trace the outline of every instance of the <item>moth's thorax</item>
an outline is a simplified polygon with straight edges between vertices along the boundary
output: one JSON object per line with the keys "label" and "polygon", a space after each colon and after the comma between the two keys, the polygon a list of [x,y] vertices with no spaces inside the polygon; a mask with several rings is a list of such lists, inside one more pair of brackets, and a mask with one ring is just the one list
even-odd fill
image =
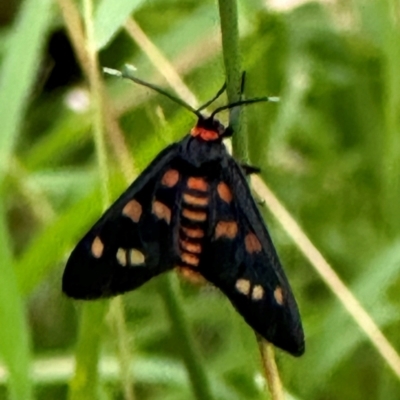
{"label": "moth's thorax", "polygon": [[189,135],[184,139],[182,140],[181,145],[180,157],[186,162],[192,166],[200,169],[206,165],[215,164],[216,166],[224,164],[224,162],[228,154],[225,146],[222,141],[222,138],[212,141],[206,141],[196,136]]}

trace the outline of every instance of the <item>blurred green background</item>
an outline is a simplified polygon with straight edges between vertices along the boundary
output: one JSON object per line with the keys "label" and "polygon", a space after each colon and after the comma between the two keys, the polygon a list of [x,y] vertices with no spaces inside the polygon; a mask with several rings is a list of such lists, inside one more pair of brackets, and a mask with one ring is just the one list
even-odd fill
{"label": "blurred green background", "polygon": [[[121,303],[115,301],[110,312],[102,302],[89,311],[90,319],[82,317],[83,304],[63,297],[59,281],[70,250],[102,213],[106,175],[111,199],[115,198],[164,146],[183,137],[195,121],[192,115],[167,99],[115,77],[104,77],[108,115],[104,128],[107,160],[99,165],[102,155],[93,137],[94,118],[91,109],[87,80],[65,29],[67,22],[73,34],[79,31],[71,22],[68,3],[82,11],[82,4],[60,0],[9,0],[0,2],[0,399],[84,399],[94,395],[80,392],[79,381],[92,379],[78,371],[68,394],[75,354],[89,364],[100,357],[100,379],[91,383],[98,399],[183,400],[195,398],[181,351],[182,339],[171,315],[171,301],[164,285],[171,285],[185,327],[198,354],[195,363],[206,374],[214,399],[268,399],[259,354],[254,334],[219,291],[209,287],[196,287],[173,276],[157,278],[123,298],[125,317],[121,317]],[[246,109],[250,162],[260,167],[265,180],[371,316],[395,348],[400,349],[400,273],[400,16],[400,3],[389,0],[278,1],[244,0],[238,2],[242,66],[247,72],[246,97],[269,95],[281,96],[280,104],[257,104]],[[266,208],[261,207],[300,307],[306,335],[306,353],[299,360],[277,350],[277,361],[288,400],[400,399],[400,376],[396,375],[349,314]],[[154,45],[172,64],[179,75],[202,103],[212,97],[225,79],[220,40],[218,6],[215,0],[182,0],[120,1],[100,0],[95,3],[93,28],[101,66],[121,68],[125,62],[136,65],[138,77],[168,87],[165,62],[153,63],[146,54],[152,47],[124,30],[125,19],[132,15]],[[86,343],[81,322],[101,340]],[[119,364],[129,361],[130,373],[119,373]],[[135,385],[130,395],[125,387]],[[81,51],[86,44],[78,41]]]}

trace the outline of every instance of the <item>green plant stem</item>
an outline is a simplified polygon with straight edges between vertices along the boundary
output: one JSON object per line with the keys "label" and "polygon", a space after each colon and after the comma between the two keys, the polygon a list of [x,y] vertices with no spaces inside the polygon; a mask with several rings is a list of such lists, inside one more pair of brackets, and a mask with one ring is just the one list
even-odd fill
{"label": "green plant stem", "polygon": [[111,301],[110,306],[110,311],[112,326],[117,338],[118,353],[121,379],[124,395],[124,400],[134,400],[135,398],[131,376],[132,376],[130,351],[129,340],[129,336],[127,330],[125,321],[124,306],[121,295]]}
{"label": "green plant stem", "polygon": [[[227,88],[227,94],[229,103],[237,102],[241,96],[241,80],[242,72],[239,39],[237,0],[218,0],[221,26],[222,46],[225,69]],[[245,132],[241,123],[241,116],[243,107],[237,107],[230,110],[229,120],[229,124],[233,129],[235,133],[232,138],[232,142],[233,152],[236,158],[242,162],[248,162],[248,154],[247,137]]]}
{"label": "green plant stem", "polygon": [[86,38],[89,62],[88,69],[88,76],[91,94],[92,109],[93,115],[93,130],[97,157],[103,189],[103,203],[105,209],[110,204],[109,178],[107,159],[107,154],[105,140],[105,134],[103,112],[103,90],[96,49],[95,44],[93,20],[93,7],[92,0],[83,0],[84,8],[84,19],[86,31]]}
{"label": "green plant stem", "polygon": [[[229,104],[240,100],[241,94],[241,78],[242,74],[239,42],[238,15],[237,4],[236,0],[219,0],[219,7],[221,23],[221,30],[224,60],[227,79],[227,89]],[[271,396],[272,400],[283,400],[283,395],[282,386],[280,382],[272,345],[256,334],[259,345],[260,353],[263,363],[266,378]],[[234,157],[242,162],[248,162],[247,132],[245,126],[241,120],[241,109],[244,107],[238,107],[230,113],[229,125],[234,129],[234,134],[232,138],[232,148]]]}
{"label": "green plant stem", "polygon": [[179,287],[176,274],[169,273],[159,277],[159,288],[164,300],[165,305],[170,318],[172,327],[175,333],[176,340],[180,343],[181,354],[188,372],[194,394],[197,400],[211,400],[213,399],[208,378],[205,370],[200,360],[200,355],[196,348],[193,340],[189,331],[188,322],[184,314],[184,310],[181,306],[182,302],[179,293]]}
{"label": "green plant stem", "polygon": [[275,361],[274,348],[272,344],[263,339],[260,335],[256,334],[257,341],[259,346],[259,349],[262,360],[264,371],[270,394],[272,400],[284,400],[284,394],[282,384],[279,376],[279,372]]}
{"label": "green plant stem", "polygon": [[399,11],[399,5],[391,0],[386,0],[375,4],[379,7],[378,13],[380,21],[384,21],[382,24],[381,38],[384,57],[384,78],[385,92],[384,113],[385,125],[383,161],[383,174],[384,193],[383,212],[390,236],[397,237],[400,227],[400,219],[392,217],[398,213],[400,198],[400,130],[399,126],[400,112],[400,94],[399,90],[400,80],[400,76],[398,72],[400,67],[400,49],[398,45],[400,38],[400,24],[396,16]]}
{"label": "green plant stem", "polygon": [[3,327],[0,333],[0,350],[2,358],[6,364],[9,374],[8,388],[9,394],[9,399],[15,400],[22,399],[32,399],[32,389],[29,374],[31,359],[29,329],[25,318],[23,301],[18,286],[15,274],[11,249],[11,243],[7,226],[6,209],[3,200],[3,186],[0,189],[0,255],[1,259],[0,268],[1,279],[0,282],[0,311],[1,315],[0,319]]}
{"label": "green plant stem", "polygon": [[[82,312],[80,320],[80,328],[77,345],[75,374],[71,382],[70,388],[69,399],[72,400],[95,399],[99,397],[99,378],[98,365],[99,361],[101,344],[101,338],[103,329],[99,329],[102,325],[107,308],[108,302],[101,302],[97,303],[86,303],[82,305]],[[93,128],[94,138],[100,173],[100,178],[102,185],[102,196],[103,208],[105,209],[110,202],[109,177],[107,162],[107,155],[105,143],[103,112],[103,91],[94,39],[93,16],[93,7],[92,0],[83,0],[84,23],[86,34],[86,45],[88,65],[87,75],[89,82],[91,98]]]}
{"label": "green plant stem", "polygon": [[75,368],[74,375],[70,383],[69,400],[77,400],[98,399],[100,394],[99,385],[99,381],[98,366],[100,354],[101,340],[104,330],[104,316],[108,306],[108,301],[98,301],[83,304],[79,327],[78,342],[75,354]]}

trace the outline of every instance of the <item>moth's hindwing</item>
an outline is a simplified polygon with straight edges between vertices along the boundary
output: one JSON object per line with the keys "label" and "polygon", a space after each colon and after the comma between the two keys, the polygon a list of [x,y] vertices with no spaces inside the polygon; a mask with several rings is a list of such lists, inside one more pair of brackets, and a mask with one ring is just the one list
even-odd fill
{"label": "moth's hindwing", "polygon": [[295,355],[301,355],[304,351],[304,337],[299,312],[292,292],[262,218],[252,196],[244,175],[234,159],[228,156],[228,168],[222,169],[219,181],[213,182],[212,209],[210,216],[210,236],[204,246],[199,271],[207,279],[223,291],[238,311],[252,328],[273,344]]}
{"label": "moth's hindwing", "polygon": [[172,145],[163,151],[113,205],[106,212],[78,244],[71,254],[64,272],[62,284],[63,290],[70,297],[81,299],[92,299],[111,296],[131,290],[141,285],[154,276],[173,267],[175,263],[173,251],[173,239],[174,211],[179,201],[181,179],[179,171],[175,170],[171,165],[176,157],[177,145]]}

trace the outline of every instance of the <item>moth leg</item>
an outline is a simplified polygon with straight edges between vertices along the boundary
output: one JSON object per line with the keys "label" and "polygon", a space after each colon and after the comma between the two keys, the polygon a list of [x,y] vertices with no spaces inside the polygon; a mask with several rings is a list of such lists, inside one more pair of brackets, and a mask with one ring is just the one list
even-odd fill
{"label": "moth leg", "polygon": [[259,167],[254,166],[244,163],[243,163],[240,165],[244,172],[246,176],[248,176],[254,174],[258,174],[262,171],[261,170]]}
{"label": "moth leg", "polygon": [[242,99],[245,88],[246,76],[246,71],[242,71],[241,81],[240,98],[241,99]]}

